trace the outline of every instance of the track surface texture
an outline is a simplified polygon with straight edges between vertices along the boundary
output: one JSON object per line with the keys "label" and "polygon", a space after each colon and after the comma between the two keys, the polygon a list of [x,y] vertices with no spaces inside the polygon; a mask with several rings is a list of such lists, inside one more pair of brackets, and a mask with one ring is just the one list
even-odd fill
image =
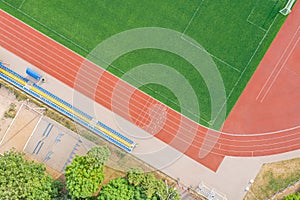
{"label": "track surface texture", "polygon": [[71,87],[104,106],[125,119],[140,127],[159,139],[212,170],[216,171],[225,156],[255,156],[270,155],[300,149],[299,105],[300,95],[299,87],[300,80],[299,61],[300,48],[299,46],[300,2],[298,1],[289,16],[235,107],[225,123],[222,132],[210,130],[185,117],[99,67],[13,17],[3,11],[0,11],[0,45]]}

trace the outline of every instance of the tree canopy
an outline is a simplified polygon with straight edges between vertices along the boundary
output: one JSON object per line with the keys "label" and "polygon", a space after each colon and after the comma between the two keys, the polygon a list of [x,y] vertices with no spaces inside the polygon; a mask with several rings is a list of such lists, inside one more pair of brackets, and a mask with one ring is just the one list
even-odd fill
{"label": "tree canopy", "polygon": [[157,179],[154,175],[150,173],[144,174],[144,172],[139,168],[132,168],[134,169],[130,169],[127,173],[127,177],[128,183],[136,187],[140,187],[146,195],[148,199],[171,200],[179,200],[179,196],[177,190],[172,187],[168,185],[163,181],[159,179]]}
{"label": "tree canopy", "polygon": [[101,185],[104,179],[103,168],[103,167],[104,166],[89,162],[87,156],[80,156],[76,155],[76,156],[70,165],[66,167],[65,173],[66,181],[66,187],[69,192],[69,195],[73,198],[85,198],[93,196],[93,194],[97,192]]}
{"label": "tree canopy", "polygon": [[104,165],[109,158],[110,156],[110,151],[107,146],[95,146],[89,150],[87,154],[88,160],[90,162],[98,163],[100,165]]}
{"label": "tree canopy", "polygon": [[134,168],[130,169],[127,173],[127,179],[129,183],[135,186],[136,186],[140,185],[144,178],[144,173],[142,169],[138,168]]}
{"label": "tree canopy", "polygon": [[100,192],[98,198],[98,200],[131,200],[133,199],[138,200],[142,200],[147,199],[146,195],[145,194],[141,188],[130,185],[126,179],[119,177],[118,178],[110,181],[107,185],[103,186],[103,187]]}
{"label": "tree canopy", "polygon": [[42,164],[35,163],[32,161],[28,161],[24,159],[24,153],[17,152],[14,150],[8,151],[10,152],[5,152],[3,157],[0,157],[0,195],[1,199],[7,200],[14,199],[31,199],[38,200],[40,199],[45,200],[53,198],[58,195],[58,189],[56,188],[57,184],[49,174],[46,174],[46,167]]}
{"label": "tree canopy", "polygon": [[73,198],[86,198],[91,197],[98,191],[101,186],[104,179],[103,167],[105,163],[108,159],[110,155],[110,152],[107,146],[95,146],[88,151],[87,156],[76,156],[70,165],[66,167],[65,173],[66,181],[66,187],[69,192],[69,195]]}
{"label": "tree canopy", "polygon": [[146,174],[139,168],[133,168],[128,171],[126,178],[118,178],[114,180],[111,180],[108,184],[103,186],[98,196],[98,200],[129,200],[133,199],[138,200],[179,200],[179,196],[177,191],[172,187],[167,185],[164,181],[157,179],[154,175],[150,173]]}

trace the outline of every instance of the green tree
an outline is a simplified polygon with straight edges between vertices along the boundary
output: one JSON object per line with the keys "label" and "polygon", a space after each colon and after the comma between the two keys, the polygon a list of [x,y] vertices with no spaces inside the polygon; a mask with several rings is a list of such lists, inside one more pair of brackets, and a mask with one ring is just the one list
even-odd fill
{"label": "green tree", "polygon": [[99,164],[100,165],[104,165],[109,158],[110,156],[110,151],[107,146],[95,146],[88,151],[87,155],[89,162],[94,162]]}
{"label": "green tree", "polygon": [[135,186],[137,186],[141,184],[144,178],[144,173],[142,169],[140,168],[134,168],[130,169],[127,173],[127,179],[129,183]]}
{"label": "green tree", "polygon": [[156,179],[154,175],[149,173],[145,175],[143,180],[141,184],[141,187],[145,190],[145,194],[146,192],[148,198],[163,200],[178,200],[180,199],[177,190],[172,187],[168,185],[163,181],[159,179]]}
{"label": "green tree", "polygon": [[58,193],[61,188],[58,185],[49,174],[46,174],[46,169],[44,165],[28,161],[24,159],[24,153],[16,152],[14,149],[8,152],[5,152],[3,157],[0,157],[0,195],[1,199],[5,200],[16,199],[24,199],[45,200],[54,198],[58,196]]}
{"label": "green tree", "polygon": [[156,179],[154,175],[149,173],[150,174],[144,174],[144,172],[139,168],[131,168],[127,173],[127,177],[128,183],[136,187],[140,187],[145,193],[146,194],[148,199],[157,200],[155,199],[162,200],[178,200],[180,199],[177,190],[170,186],[165,182],[159,179]]}
{"label": "green tree", "polygon": [[157,190],[157,182],[158,182],[154,175],[150,173],[149,173],[145,175],[144,174],[144,178],[142,182],[141,181],[141,186],[145,191],[146,194],[148,198],[150,198],[154,195]]}
{"label": "green tree", "polygon": [[110,181],[107,185],[103,186],[99,194],[98,199],[99,200],[133,200],[131,199],[138,200],[143,200],[147,199],[147,198],[142,189],[138,187],[134,187],[133,185],[130,185],[126,179],[120,177],[118,178]]}
{"label": "green tree", "polygon": [[158,197],[159,200],[177,200],[181,199],[179,197],[178,191],[173,187],[166,184],[168,183],[161,181],[163,180],[157,180],[156,189],[156,193],[155,193]]}
{"label": "green tree", "polygon": [[76,155],[76,156],[70,165],[66,167],[65,173],[66,181],[66,187],[69,192],[69,195],[73,198],[86,198],[91,197],[97,192],[101,185],[104,179],[103,169],[103,165],[99,165],[98,163],[91,162],[91,160],[86,156],[80,156]]}
{"label": "green tree", "polygon": [[300,193],[295,193],[297,194],[291,194],[287,196],[283,197],[283,200],[300,200]]}

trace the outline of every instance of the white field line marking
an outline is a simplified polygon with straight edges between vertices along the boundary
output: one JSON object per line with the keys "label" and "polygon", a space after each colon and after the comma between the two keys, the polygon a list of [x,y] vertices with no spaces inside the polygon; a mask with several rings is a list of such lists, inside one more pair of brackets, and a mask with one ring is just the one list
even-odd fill
{"label": "white field line marking", "polygon": [[[82,50],[87,53],[89,53],[89,51],[83,47],[69,39],[63,35],[54,30],[40,22],[41,21],[37,20],[23,11],[21,10],[16,9],[15,7],[8,3],[3,0],[2,1],[2,2],[15,9],[27,17],[34,21],[48,30],[54,33],[58,36],[74,45]],[[51,37],[50,39],[54,41]],[[2,11],[6,13],[8,12]],[[70,49],[72,52],[74,51]],[[28,26],[30,25],[25,24]],[[49,38],[48,35],[47,37]],[[37,29],[35,29],[33,28],[35,30]],[[32,28],[31,26],[30,27]]]}
{"label": "white field line marking", "polygon": [[21,9],[23,5],[26,0],[23,0],[21,4],[18,8],[19,11]]}
{"label": "white field line marking", "polygon": [[251,11],[246,20],[247,22],[259,28],[264,31],[268,31],[267,30],[257,25],[249,20],[249,19],[253,12],[256,6],[257,5],[254,5]]}
{"label": "white field line marking", "polygon": [[[293,143],[295,144],[281,146],[279,147],[275,147],[270,149],[260,150],[254,150],[254,152],[270,152],[271,151],[284,149],[292,147],[298,147],[299,145],[299,143],[295,143],[297,144]],[[280,153],[276,153],[275,155],[279,154]],[[271,154],[273,153],[270,154],[272,155],[275,153]]]}
{"label": "white field line marking", "polygon": [[[250,146],[249,145],[249,150],[240,150],[242,151],[236,150],[232,150],[234,149],[229,150],[227,149],[223,149],[223,147],[221,147],[221,152],[226,152],[224,153],[220,153],[217,151],[215,151],[209,152],[214,155],[227,156],[232,156],[236,157],[236,154],[245,153],[252,153],[253,156],[255,152],[256,153],[263,153],[266,155],[278,155],[279,153],[275,152],[277,153],[271,153],[274,152],[275,150],[279,150],[281,151],[280,153],[283,153],[292,151],[286,148],[297,147],[300,145],[298,144],[294,144],[290,145],[286,145],[278,147],[272,148],[273,149],[257,150],[252,148],[254,147]],[[243,156],[237,156],[240,157],[245,157],[245,155],[241,155]],[[257,155],[254,157],[258,157]]]}
{"label": "white field line marking", "polygon": [[[192,112],[188,109],[183,107],[181,107],[185,110],[194,116],[194,117],[199,118],[199,116],[197,116]],[[200,120],[204,121],[205,122],[210,125],[211,125],[209,121],[201,117],[200,116]],[[63,45],[64,47],[68,49],[74,53],[80,56],[81,57],[83,57],[76,53],[72,50],[67,47],[66,47]],[[38,32],[42,34],[53,41],[57,43],[57,42],[40,32]],[[176,105],[179,106],[177,103],[171,100],[168,101],[170,101]],[[164,95],[160,93],[160,95],[166,99],[167,99],[165,95],[164,97]],[[96,65],[97,67],[98,65],[94,63],[91,60],[90,62]],[[130,86],[133,86],[136,90],[137,88],[132,85]],[[32,27],[26,24],[28,26],[32,28],[33,29]],[[60,55],[57,56],[61,57]],[[68,59],[67,62],[69,62]],[[176,111],[173,109],[172,109],[172,110]],[[16,19],[15,16],[14,18]],[[113,76],[115,76],[114,74]],[[176,112],[178,112],[177,110]]]}
{"label": "white field line marking", "polygon": [[13,8],[17,10],[17,8],[4,0],[1,0],[2,2]]}
{"label": "white field line marking", "polygon": [[234,70],[238,72],[240,72],[240,70],[234,67],[230,64],[214,55],[210,53],[204,49],[193,42],[190,41],[183,36],[181,36],[181,39],[185,40],[187,42],[192,45],[208,54],[210,56],[218,60],[224,64],[228,66]]}
{"label": "white field line marking", "polygon": [[[282,54],[281,54],[280,58],[273,69],[271,73],[268,77],[261,89],[256,98],[256,100],[258,100],[262,93],[265,88],[269,82],[271,78],[279,66],[279,65],[284,57],[286,55],[287,51],[291,45],[294,40],[294,39],[297,34],[300,27],[299,25],[297,29],[297,30],[293,35],[290,41],[289,42],[289,43]],[[275,75],[275,79],[276,79],[278,75],[284,66],[284,65],[280,67],[279,72]],[[295,47],[295,42],[293,48],[292,52],[293,51]],[[291,53],[291,51],[288,56],[289,57]],[[296,43],[297,44],[299,39],[298,39]],[[262,102],[262,101],[263,100],[259,101]]]}
{"label": "white field line marking", "polygon": [[1,141],[0,142],[0,147],[2,143],[6,136],[8,132],[11,128],[14,123],[15,120],[18,116],[23,106],[23,104],[22,104],[19,109],[12,121],[6,131]]}
{"label": "white field line marking", "polygon": [[[257,5],[257,1],[256,3],[253,7],[246,20],[247,22],[257,27],[263,31],[266,32],[267,30],[256,24],[250,20],[250,18],[252,15],[254,10]],[[278,2],[278,0],[276,1],[274,1],[273,8]]]}
{"label": "white field line marking", "polygon": [[288,55],[286,59],[285,59],[283,64],[279,70],[276,74],[274,78],[275,79],[272,79],[271,83],[267,90],[263,96],[260,102],[261,103],[262,103],[269,92],[274,84],[274,83],[277,79],[283,68],[285,67],[286,63],[288,60],[291,54],[294,52],[295,48],[297,45],[300,39],[300,38],[298,38],[292,49]]}
{"label": "white field line marking", "polygon": [[[239,156],[235,155],[237,154],[246,153],[250,153],[253,155],[255,154],[253,153],[258,153],[265,154],[265,156],[272,155],[278,155],[279,153],[275,152],[277,153],[271,153],[275,151],[275,150],[279,151],[278,150],[282,151],[280,153],[283,153],[292,151],[286,148],[297,147],[300,145],[298,144],[294,144],[292,145],[286,145],[282,147],[275,148],[262,150],[248,149],[250,150],[244,150],[238,151],[240,150],[235,150],[221,149],[224,150],[220,152],[226,152],[224,153],[220,153],[216,151],[213,151],[209,153],[213,155],[226,156],[243,157],[245,157],[245,155]],[[258,157],[258,155],[257,155],[253,157]],[[248,157],[247,155],[246,157]]]}
{"label": "white field line marking", "polygon": [[231,96],[233,92],[237,86],[245,72],[248,68],[253,59],[261,45],[265,39],[274,23],[276,20],[278,16],[278,14],[277,14],[267,31],[265,33],[263,37],[259,43],[257,47],[251,57],[247,64],[241,73],[238,79],[234,85],[234,87],[232,88],[220,110],[216,117],[213,121],[213,123],[214,123],[220,113],[224,108],[224,107],[226,104],[228,100]]}
{"label": "white field line marking", "polygon": [[[249,146],[249,150],[243,150],[229,149],[222,147],[221,148],[222,151],[220,152],[224,152],[226,153],[221,153],[214,151],[210,153],[212,154],[224,156],[232,156],[232,154],[234,154],[233,156],[237,157],[236,156],[235,154],[237,153],[240,155],[238,156],[239,158],[241,153],[263,153],[266,155],[276,155],[280,154],[278,152],[274,153],[275,150],[279,150],[281,151],[280,153],[290,152],[291,150],[286,148],[297,147],[299,147],[299,145],[298,143],[294,143],[290,145],[283,145],[283,146],[266,149],[261,150],[257,150],[256,147]],[[243,154],[242,155],[242,157],[246,157]],[[254,156],[257,157],[258,157],[258,155]],[[297,150],[296,148],[295,150]]]}
{"label": "white field line marking", "polygon": [[255,26],[261,30],[265,32],[267,31],[267,30],[258,25],[254,23],[249,20],[247,20],[247,22],[254,26]]}
{"label": "white field line marking", "polygon": [[[224,145],[229,146],[242,147],[246,147],[249,146],[244,144],[240,145],[236,145],[231,143],[234,142],[240,142],[245,143],[246,141],[246,144],[250,142],[250,143],[254,143],[256,144],[250,146],[257,146],[255,147],[262,146],[269,146],[275,144],[283,143],[284,142],[288,143],[289,141],[300,140],[297,136],[299,136],[299,131],[291,133],[285,135],[284,133],[282,136],[278,136],[275,138],[262,138],[260,137],[265,135],[258,136],[261,138],[255,139],[258,137],[253,137],[254,139],[248,140],[247,141],[243,140],[242,141],[238,139],[227,139],[226,142],[221,144],[223,147]],[[284,140],[282,141],[281,141],[274,143],[274,140]],[[255,142],[263,142],[265,143],[258,144]],[[230,142],[230,144],[225,143],[227,142]],[[297,137],[295,139],[294,135],[295,136]]]}
{"label": "white field line marking", "polygon": [[181,39],[185,40],[185,41],[199,49],[203,51],[212,57],[218,60],[224,64],[228,66],[236,71],[240,72],[240,70],[234,67],[220,58],[219,58],[216,56],[210,53],[201,47],[185,38],[184,36],[189,27],[196,16],[198,12],[199,11],[202,4],[203,4],[204,0],[201,0],[201,1],[196,9],[187,25],[181,35]]}
{"label": "white field line marking", "polygon": [[249,133],[245,134],[231,133],[222,132],[220,131],[215,131],[218,132],[221,134],[231,136],[236,136],[240,137],[247,136],[245,137],[249,136],[253,137],[269,135],[277,134],[279,133],[293,131],[299,129],[300,129],[300,125],[298,126],[293,127],[280,130],[274,131],[265,132],[259,133]]}
{"label": "white field line marking", "polygon": [[247,21],[248,21],[254,10],[256,5],[254,5],[246,20]]}
{"label": "white field line marking", "polygon": [[[298,137],[300,132],[299,131],[291,134],[286,135],[277,137],[275,138],[264,139],[264,138],[254,140],[246,141],[246,143],[247,144],[235,145],[237,144],[232,144],[232,142],[237,142],[237,143],[241,142],[243,143],[245,142],[243,139],[242,141],[238,140],[231,140],[229,144],[225,143],[227,142],[221,144],[221,145],[224,149],[224,146],[229,147],[239,147],[243,148],[248,147],[266,147],[281,144],[287,144],[294,141],[300,141],[300,138]],[[247,143],[247,142],[254,143],[250,145],[248,144]],[[298,145],[300,146],[300,142]],[[262,142],[259,144],[257,143]],[[276,142],[273,141],[277,140],[276,141]],[[297,137],[294,137],[295,136]]]}
{"label": "white field line marking", "polygon": [[182,33],[181,37],[182,36],[183,36],[189,27],[192,22],[196,16],[198,12],[199,11],[202,4],[203,4],[204,0],[201,0],[198,6],[192,16],[187,25]]}

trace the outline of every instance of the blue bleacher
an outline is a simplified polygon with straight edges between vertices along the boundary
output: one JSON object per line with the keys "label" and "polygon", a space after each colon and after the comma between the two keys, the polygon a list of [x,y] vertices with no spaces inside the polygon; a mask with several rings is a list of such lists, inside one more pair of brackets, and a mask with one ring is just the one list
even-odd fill
{"label": "blue bleacher", "polygon": [[84,112],[83,112],[77,108],[73,106],[65,101],[59,98],[45,89],[41,87],[36,84],[33,84],[34,87],[40,90],[56,100],[70,108],[89,119],[90,120],[92,120],[92,117]]}
{"label": "blue bleacher", "polygon": [[[47,99],[43,97],[22,85],[9,77],[1,73],[0,72],[0,77],[1,77],[14,85],[19,88],[50,106],[56,110],[62,113],[68,117],[74,120],[80,124],[109,141],[128,152],[132,152],[132,148],[129,148],[123,144],[96,128],[92,126],[88,123],[82,120],[78,117],[71,113],[58,106]],[[92,117],[71,105],[59,98],[54,95],[43,88],[35,84],[33,84],[33,86],[50,96],[58,101],[71,108],[75,111],[83,115],[92,121]],[[98,120],[98,125],[99,125],[116,135],[131,144],[134,144],[134,142],[104,124],[99,121]],[[0,63],[4,69],[18,77],[23,80],[24,80],[24,78],[18,74],[7,68]]]}
{"label": "blue bleacher", "polygon": [[27,78],[23,77],[17,73],[3,65],[2,64],[0,61],[0,67],[1,67],[10,73],[14,75],[22,80],[23,80],[27,83],[29,80]]}
{"label": "blue bleacher", "polygon": [[98,122],[97,124],[101,126],[111,132],[118,136],[124,140],[131,144],[134,144],[134,142],[128,138],[119,133],[106,125],[99,121]]}

